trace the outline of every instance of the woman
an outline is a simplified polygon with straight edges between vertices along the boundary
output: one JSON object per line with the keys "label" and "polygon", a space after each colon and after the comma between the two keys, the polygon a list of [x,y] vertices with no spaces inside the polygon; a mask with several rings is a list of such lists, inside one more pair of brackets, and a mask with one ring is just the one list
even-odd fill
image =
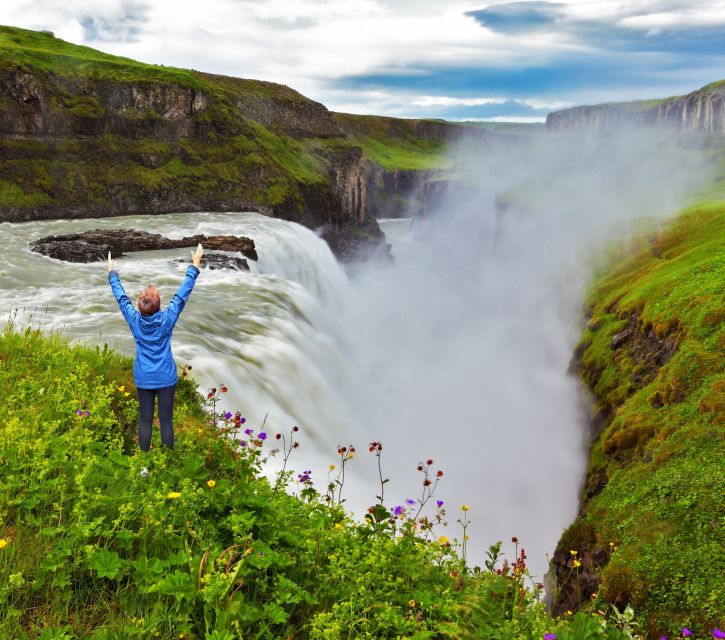
{"label": "woman", "polygon": [[[173,415],[174,391],[178,381],[177,368],[172,355],[170,341],[175,324],[189,297],[199,274],[199,267],[203,253],[202,245],[198,244],[196,252],[192,252],[192,264],[188,267],[184,281],[165,310],[161,311],[159,293],[153,285],[147,285],[139,295],[137,312],[122,285],[109,251],[108,258],[109,284],[136,342],[136,356],[134,362],[134,381],[138,389],[139,412],[138,436],[140,449],[147,452],[150,447],[155,400],[158,395],[158,412],[162,444],[169,449],[174,448]],[[140,474],[145,477],[149,474],[145,467]]]}

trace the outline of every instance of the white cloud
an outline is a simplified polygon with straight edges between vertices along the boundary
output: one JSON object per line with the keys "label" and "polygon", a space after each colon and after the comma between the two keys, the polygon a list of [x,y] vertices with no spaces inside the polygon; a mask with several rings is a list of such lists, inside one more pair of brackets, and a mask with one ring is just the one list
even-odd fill
{"label": "white cloud", "polygon": [[[587,49],[587,44],[556,28],[537,33],[501,34],[485,28],[465,12],[508,0],[452,0],[444,2],[429,0],[100,0],[74,0],[65,4],[55,0],[3,0],[0,4],[0,23],[51,30],[64,39],[144,61],[284,83],[336,110],[404,115],[411,106],[434,109],[438,114],[447,107],[472,107],[504,103],[507,97],[485,97],[486,86],[480,86],[483,97],[470,97],[471,87],[465,87],[466,95],[454,95],[455,86],[442,96],[429,89],[395,96],[336,90],[335,82],[350,77],[380,74],[425,76],[433,68],[510,69],[547,65],[553,59]],[[564,0],[564,21],[594,21],[637,29],[661,29],[673,23],[710,25],[725,22],[725,4],[720,0],[700,0],[696,6],[673,0]],[[572,104],[572,95],[535,95],[527,88],[523,96],[512,92],[508,99],[533,109],[556,109]]]}
{"label": "white cloud", "polygon": [[447,96],[422,96],[413,101],[414,105],[426,107],[433,106],[476,106],[496,104],[503,104],[509,101],[509,99],[500,97],[488,98],[458,98]]}

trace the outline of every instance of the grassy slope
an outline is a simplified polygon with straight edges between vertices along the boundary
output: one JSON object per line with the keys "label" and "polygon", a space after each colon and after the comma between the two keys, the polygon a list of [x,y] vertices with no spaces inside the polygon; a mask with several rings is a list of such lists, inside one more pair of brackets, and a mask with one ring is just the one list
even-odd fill
{"label": "grassy slope", "polygon": [[[351,147],[361,147],[366,156],[386,169],[425,169],[441,165],[443,143],[420,138],[401,120],[400,128],[411,130],[403,136],[382,136],[379,121],[374,117],[356,118],[357,136],[294,136],[277,127],[266,127],[240,111],[236,101],[241,96],[247,104],[263,104],[262,111],[277,107],[320,108],[314,103],[288,87],[272,83],[219,76],[139,62],[64,42],[47,34],[0,25],[0,72],[20,69],[31,72],[50,96],[54,112],[72,122],[71,129],[84,130],[107,115],[101,100],[78,89],[82,81],[140,86],[182,87],[201,92],[210,98],[207,110],[195,115],[197,133],[177,140],[154,134],[128,137],[108,134],[101,136],[76,135],[79,140],[56,141],[0,139],[0,206],[24,209],[36,207],[70,208],[88,203],[100,208],[112,201],[149,202],[178,192],[192,200],[241,198],[269,207],[282,206],[291,211],[302,209],[304,194],[311,190],[324,192],[334,154]],[[162,118],[150,112],[124,116],[149,130]],[[12,96],[0,96],[12,106]]]}
{"label": "grassy slope", "polygon": [[[111,639],[140,638],[231,640],[238,638],[521,638],[540,640],[544,632],[556,632],[560,640],[623,638],[618,632],[601,628],[599,620],[580,614],[559,622],[548,618],[530,596],[519,591],[519,580],[486,571],[461,577],[462,566],[449,545],[438,542],[427,544],[409,530],[392,539],[388,530],[353,524],[340,509],[315,497],[310,485],[301,485],[301,499],[273,489],[258,475],[262,444],[239,447],[212,426],[199,405],[193,384],[183,379],[177,389],[176,427],[177,445],[171,457],[158,450],[156,432],[150,454],[138,454],[133,439],[136,404],[131,382],[131,361],[103,348],[69,347],[63,340],[28,329],[19,333],[9,329],[0,335],[0,478],[0,637],[66,640],[73,638]],[[143,464],[150,468],[149,479],[138,476]]]}
{"label": "grassy slope", "polygon": [[[603,477],[608,481],[602,491],[585,505],[584,516],[564,534],[560,548],[584,548],[609,554],[611,541],[617,547],[604,571],[600,595],[610,601],[629,600],[648,623],[650,637],[677,632],[682,624],[708,634],[710,626],[721,624],[725,603],[725,474],[722,463],[725,435],[725,201],[706,202],[687,211],[654,236],[642,240],[639,250],[597,281],[590,292],[591,320],[583,337],[582,376],[593,390],[600,406],[614,414],[612,421],[594,444],[588,470],[588,491]],[[676,339],[677,351],[672,359],[654,373],[647,354],[626,344],[613,350],[612,337],[628,326],[634,317],[639,335],[654,334],[660,341]]]}

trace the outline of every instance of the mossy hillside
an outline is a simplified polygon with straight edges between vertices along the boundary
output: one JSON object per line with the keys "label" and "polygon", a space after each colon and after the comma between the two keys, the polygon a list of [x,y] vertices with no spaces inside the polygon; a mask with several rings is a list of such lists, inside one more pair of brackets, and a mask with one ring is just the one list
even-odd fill
{"label": "mossy hillside", "polygon": [[[647,623],[650,638],[677,633],[683,625],[704,634],[720,622],[725,606],[725,560],[722,551],[725,540],[725,472],[722,465],[725,430],[725,202],[713,200],[687,210],[661,230],[643,235],[635,252],[621,257],[618,267],[598,278],[589,295],[590,321],[582,339],[581,375],[593,392],[600,411],[612,419],[593,444],[581,517],[563,536],[559,549],[566,554],[570,548],[589,551],[583,569],[599,569],[592,557],[602,559],[600,597],[614,603],[630,602]],[[622,343],[614,347],[613,337],[619,335]]]}
{"label": "mossy hillside", "polygon": [[[324,223],[355,226],[337,204],[332,177],[339,181],[339,171],[355,173],[355,158],[362,154],[362,166],[377,177],[378,172],[417,172],[445,166],[445,132],[459,129],[451,124],[334,114],[286,86],[143,63],[68,43],[45,33],[0,26],[0,78],[9,88],[0,95],[0,113],[15,136],[0,138],[0,203],[7,219],[204,209],[251,208],[315,226]],[[396,190],[396,180],[378,184],[374,190]],[[396,193],[380,193],[382,199],[395,197]]]}
{"label": "mossy hillside", "polygon": [[[242,638],[539,638],[550,632],[565,640],[584,638],[620,640],[626,637],[598,617],[578,614],[559,621],[548,618],[533,593],[522,590],[523,574],[516,570],[505,576],[467,569],[446,541],[427,542],[409,521],[392,527],[384,520],[377,524],[355,524],[340,507],[320,499],[308,475],[296,486],[299,498],[261,478],[260,463],[271,447],[254,427],[250,436],[238,430],[247,447],[225,435],[240,426],[241,417],[223,419],[217,428],[202,408],[194,384],[184,377],[178,385],[175,416],[176,446],[172,454],[159,450],[157,432],[149,454],[138,453],[134,437],[137,408],[130,360],[104,347],[69,346],[63,339],[28,329],[16,333],[11,326],[0,335],[0,477],[0,637],[67,640],[71,638],[113,639],[140,638],[231,640]],[[149,467],[149,478],[139,476],[142,466]],[[279,477],[289,481],[293,471]]]}

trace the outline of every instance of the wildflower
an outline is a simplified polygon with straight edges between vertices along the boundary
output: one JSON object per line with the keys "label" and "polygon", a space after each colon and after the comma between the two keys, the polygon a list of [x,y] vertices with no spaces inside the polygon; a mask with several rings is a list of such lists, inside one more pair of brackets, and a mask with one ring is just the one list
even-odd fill
{"label": "wildflower", "polygon": [[574,615],[573,614],[571,610],[567,610],[566,613],[567,617],[568,616]]}
{"label": "wildflower", "polygon": [[441,500],[437,500],[436,503],[437,507],[440,508],[443,506],[444,502]]}
{"label": "wildflower", "polygon": [[167,494],[167,498],[172,499],[176,499],[180,497],[181,497],[181,493],[179,492],[172,491]]}
{"label": "wildflower", "polygon": [[443,473],[440,469],[438,472],[437,470],[436,477],[438,477],[439,478],[443,476]]}
{"label": "wildflower", "polygon": [[78,416],[82,416],[83,415],[83,411],[81,409],[77,409],[76,412],[76,413]]}
{"label": "wildflower", "polygon": [[470,510],[470,506],[465,504],[460,507],[462,511],[466,512],[466,511]]}
{"label": "wildflower", "polygon": [[264,432],[262,432],[258,434],[258,438],[263,441],[266,440],[267,436],[268,435]]}
{"label": "wildflower", "polygon": [[415,608],[416,606],[416,601],[413,599],[411,599],[408,604],[409,607],[411,608]]}
{"label": "wildflower", "polygon": [[722,631],[718,628],[714,628],[712,631],[713,638],[717,639],[721,639],[725,638],[725,632]]}
{"label": "wildflower", "polygon": [[682,630],[682,635],[685,637],[690,637],[694,634],[693,633],[689,628],[685,627],[683,627]]}
{"label": "wildflower", "polygon": [[5,548],[8,544],[8,540],[4,539],[0,539],[0,549],[1,549]]}
{"label": "wildflower", "polygon": [[578,560],[576,558],[573,562],[573,567],[577,568],[577,567],[581,566],[581,562]]}
{"label": "wildflower", "polygon": [[441,544],[445,544],[444,545],[449,543],[449,540],[447,536],[440,536],[439,541]]}
{"label": "wildflower", "polygon": [[209,479],[207,482],[207,486],[211,489],[213,489],[216,485],[216,481],[212,479]]}
{"label": "wildflower", "polygon": [[221,390],[220,388],[221,393],[226,393],[228,390],[229,389],[225,386],[221,386]]}
{"label": "wildflower", "polygon": [[282,434],[278,433],[275,435],[275,439],[280,440],[282,438]]}
{"label": "wildflower", "polygon": [[514,535],[511,539],[511,542],[515,544],[519,543],[518,542],[518,538],[515,536]]}
{"label": "wildflower", "polygon": [[243,440],[241,441],[239,441],[239,446],[242,447],[247,447],[247,442]]}
{"label": "wildflower", "polygon": [[336,467],[334,464],[330,464],[329,466],[329,470],[332,471],[333,471],[337,468]]}
{"label": "wildflower", "polygon": [[293,432],[297,432],[299,431],[299,427],[298,426],[294,426],[292,430]]}
{"label": "wildflower", "polygon": [[410,505],[411,505],[415,504],[415,500],[408,498],[410,499],[406,499],[406,503]]}
{"label": "wildflower", "polygon": [[419,466],[418,464],[417,470],[421,472],[425,469],[424,468],[422,464],[420,464]]}
{"label": "wildflower", "polygon": [[397,516],[396,517],[401,515],[404,511],[404,507],[402,506],[396,506],[393,511],[393,515]]}
{"label": "wildflower", "polygon": [[251,436],[253,432],[254,431],[250,428],[246,428],[244,432],[246,435]]}
{"label": "wildflower", "polygon": [[233,414],[231,412],[227,411],[224,415],[224,419],[227,420],[231,419]]}
{"label": "wildflower", "polygon": [[429,466],[433,464],[433,460],[432,459],[428,459],[426,462],[427,465]]}
{"label": "wildflower", "polygon": [[[348,459],[353,459],[354,457],[354,451],[351,450],[349,454],[348,455]],[[295,443],[295,446],[297,446],[297,443]]]}
{"label": "wildflower", "polygon": [[551,633],[547,633],[543,635],[543,640],[556,640],[557,638],[557,636],[555,634]]}
{"label": "wildflower", "polygon": [[124,392],[124,397],[128,397],[130,394],[130,392]]}
{"label": "wildflower", "polygon": [[125,390],[125,385],[122,385],[117,388],[119,392],[124,392]]}
{"label": "wildflower", "polygon": [[575,556],[579,553],[577,552],[579,551],[571,549],[570,552],[571,556]]}
{"label": "wildflower", "polygon": [[336,530],[338,530],[342,529],[342,524],[338,522],[337,524],[336,522],[334,526]]}
{"label": "wildflower", "polygon": [[84,416],[86,417],[90,417],[91,416],[91,412],[87,410],[84,412]]}

